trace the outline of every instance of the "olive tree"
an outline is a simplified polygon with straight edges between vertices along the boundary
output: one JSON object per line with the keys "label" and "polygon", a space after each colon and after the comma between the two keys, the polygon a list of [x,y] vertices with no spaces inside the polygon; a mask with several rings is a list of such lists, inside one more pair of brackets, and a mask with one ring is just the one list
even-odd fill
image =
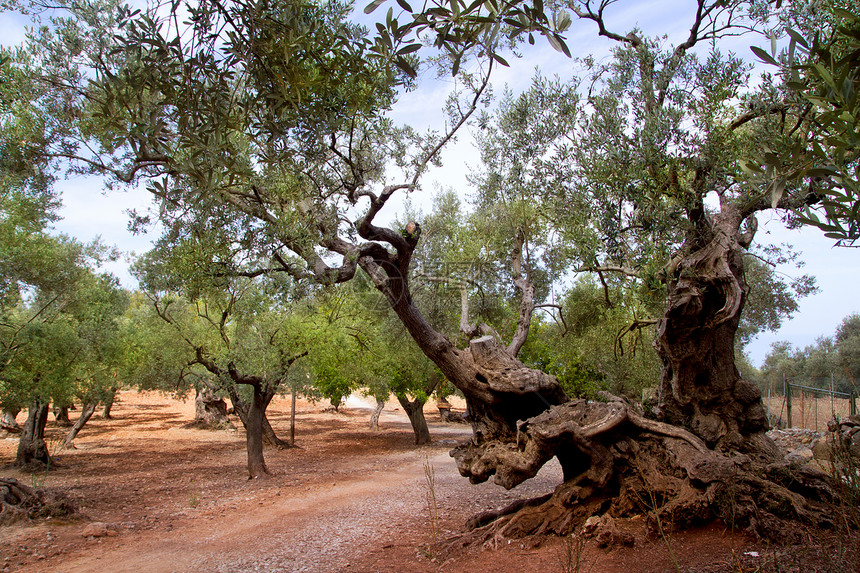
{"label": "olive tree", "polygon": [[[691,50],[734,30],[731,19],[746,3],[699,0],[688,38],[672,48],[633,32],[613,31],[603,14],[610,1],[573,3],[573,13],[619,44],[614,62],[596,78],[593,103],[584,102],[568,134],[577,145],[559,145],[558,180],[538,194],[557,208],[557,218],[594,215],[591,226],[617,230],[616,241],[591,247],[597,256],[580,260],[596,272],[627,272],[630,245],[646,244],[665,260],[652,275],[666,290],[667,307],[658,322],[657,341],[663,368],[658,420],[649,419],[617,396],[603,403],[569,399],[556,377],[525,365],[517,356],[527,337],[535,305],[535,283],[526,254],[532,237],[520,228],[509,238],[510,278],[519,293],[516,326],[503,337],[476,326],[463,346],[429,322],[416,303],[410,269],[423,232],[419,221],[384,226],[378,217],[395,194],[416,190],[427,166],[481,105],[491,68],[504,62],[494,44],[505,23],[526,34],[534,27],[564,52],[559,33],[572,19],[558,15],[551,26],[541,4],[496,6],[492,1],[429,8],[401,25],[391,10],[374,37],[345,20],[345,7],[297,2],[223,2],[208,0],[188,7],[188,28],[179,26],[178,5],[137,15],[120,6],[102,20],[119,24],[115,32],[67,56],[68,35],[46,33],[39,49],[71,63],[47,78],[82,119],[68,136],[68,154],[79,168],[108,174],[118,181],[146,180],[157,201],[166,241],[216,227],[232,238],[207,253],[210,276],[288,274],[301,282],[344,283],[363,270],[422,351],[467,399],[474,438],[452,452],[461,473],[477,483],[489,479],[510,488],[535,475],[550,458],[559,458],[565,479],[551,497],[506,509],[475,535],[565,532],[599,510],[621,515],[643,510],[639,501],[656,491],[669,501],[658,510],[682,524],[720,515],[719,495],[732,490],[748,500],[734,517],[762,530],[784,517],[819,523],[827,520],[825,506],[801,500],[792,487],[827,495],[828,488],[806,474],[786,484],[775,446],[764,435],[767,425],[758,388],[741,378],[734,363],[734,339],[746,295],[742,258],[756,231],[755,213],[807,200],[806,186],[760,187],[743,180],[742,156],[766,140],[789,146],[793,134],[771,113],[735,115],[732,103],[746,85],[744,63],[714,52],[700,62]],[[448,106],[448,131],[425,135],[394,128],[385,116],[399,87],[408,86],[418,45],[408,34],[432,28],[441,47],[451,47],[459,87]],[[460,69],[463,41],[480,60],[468,73]],[[78,25],[94,14],[90,5],[73,5]],[[739,450],[749,455],[749,470],[739,471],[732,456]],[[76,73],[79,59],[91,68],[91,74]],[[524,19],[497,20],[515,13]]]}

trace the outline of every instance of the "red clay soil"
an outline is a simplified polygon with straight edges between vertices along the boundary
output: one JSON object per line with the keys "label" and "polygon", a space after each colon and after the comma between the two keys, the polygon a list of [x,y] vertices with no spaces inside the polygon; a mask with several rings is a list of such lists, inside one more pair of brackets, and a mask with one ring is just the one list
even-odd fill
{"label": "red clay soil", "polygon": [[[515,541],[495,546],[441,550],[442,542],[460,530],[467,518],[481,511],[503,507],[514,500],[551,491],[562,480],[559,467],[548,466],[536,477],[510,492],[492,484],[471,485],[458,475],[448,450],[471,434],[468,425],[443,423],[434,408],[426,408],[434,444],[416,448],[406,415],[392,401],[382,414],[379,432],[368,429],[370,409],[346,406],[338,413],[299,399],[296,449],[265,451],[271,479],[247,480],[244,435],[241,430],[210,431],[184,428],[193,416],[193,401],[178,401],[160,394],[124,392],[120,395],[111,420],[92,419],[76,440],[77,449],[58,453],[58,468],[48,473],[29,474],[10,468],[18,441],[12,436],[0,437],[0,476],[15,478],[28,485],[59,489],[69,495],[86,518],[0,527],[0,572],[76,572],[102,571],[177,572],[486,572],[510,573],[586,571],[592,573],[686,571],[754,571],[772,554],[748,538],[721,526],[672,533],[668,538],[646,534],[641,522],[622,524],[637,537],[634,547],[600,549],[590,539],[582,549],[574,540],[551,539],[534,548]],[[289,399],[275,399],[269,409],[271,423],[282,438],[289,434]],[[58,445],[65,429],[48,425],[49,444]]]}

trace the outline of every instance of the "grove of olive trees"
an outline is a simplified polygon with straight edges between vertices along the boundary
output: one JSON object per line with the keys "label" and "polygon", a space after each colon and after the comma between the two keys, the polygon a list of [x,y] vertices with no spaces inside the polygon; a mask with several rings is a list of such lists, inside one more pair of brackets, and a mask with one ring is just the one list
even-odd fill
{"label": "grove of olive trees", "polygon": [[[133,213],[132,226],[140,231],[158,223],[157,245],[138,265],[141,288],[184,353],[134,356],[136,372],[165,359],[176,380],[214,381],[245,414],[249,475],[264,477],[263,434],[266,407],[299,362],[335,406],[355,388],[397,397],[412,422],[417,444],[429,441],[421,408],[443,378],[464,396],[474,436],[451,452],[463,477],[514,488],[557,458],[565,478],[552,495],[509,506],[472,522],[471,540],[569,533],[593,515],[631,516],[649,511],[641,500],[660,499],[659,518],[680,525],[727,519],[761,535],[779,536],[794,525],[830,527],[837,492],[832,477],[791,467],[770,439],[759,387],[741,375],[736,356],[746,336],[779,323],[815,285],[808,277],[788,284],[766,266],[785,254],[755,246],[759,215],[774,211],[793,224],[816,224],[839,238],[853,238],[856,209],[847,211],[835,190],[851,192],[856,161],[832,106],[821,97],[857,83],[849,63],[837,87],[814,59],[822,57],[821,38],[807,48],[810,61],[795,67],[786,54],[782,74],[751,82],[751,65],[719,47],[726,38],[749,32],[751,44],[769,35],[831,35],[830,50],[842,50],[851,13],[827,4],[696,0],[686,36],[674,43],[615,25],[607,10],[614,0],[576,0],[564,6],[491,1],[428,3],[418,12],[405,2],[374,1],[366,10],[389,9],[372,31],[353,22],[347,2],[216,0],[133,9],[113,0],[67,3],[10,3],[43,21],[22,49],[3,54],[4,146],[27,131],[26,155],[4,166],[4,192],[41,193],[42,214],[30,221],[36,235],[51,213],[51,176],[62,171],[100,176],[110,188],[143,184],[154,199],[151,213]],[[4,409],[33,403],[25,431],[35,445],[45,417],[51,376],[68,381],[68,361],[40,333],[21,355],[22,329],[12,329],[1,366]],[[583,73],[550,80],[537,73],[529,90],[491,102],[490,80],[498,67],[524,65],[513,58],[522,45],[546,39],[564,58],[585,48],[567,46],[565,34],[575,22],[616,44],[609,60],[579,59]],[[432,213],[393,219],[391,199],[417,191],[444,148],[472,125],[481,159],[467,183],[475,190],[467,209],[451,194],[438,196]],[[423,133],[391,121],[396,99],[433,71],[455,77],[444,131]],[[8,310],[40,316],[61,298],[41,277],[10,276],[19,283]],[[60,363],[31,368],[26,387],[8,367],[16,356],[36,358]],[[656,406],[644,408],[629,398],[647,385],[658,386]],[[237,386],[250,386],[253,395],[244,407]],[[24,457],[48,461],[39,446]],[[91,323],[63,308],[84,329]]]}

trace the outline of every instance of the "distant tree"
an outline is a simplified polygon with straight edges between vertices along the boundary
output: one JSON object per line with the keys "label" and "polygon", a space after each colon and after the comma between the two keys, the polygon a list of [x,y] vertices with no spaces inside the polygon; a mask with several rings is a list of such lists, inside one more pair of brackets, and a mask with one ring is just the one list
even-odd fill
{"label": "distant tree", "polygon": [[775,390],[781,392],[784,379],[795,380],[802,371],[799,354],[795,348],[789,343],[784,341],[773,342],[769,352],[766,356],[761,369],[762,374],[769,385]]}
{"label": "distant tree", "polygon": [[839,367],[854,392],[860,391],[860,314],[855,313],[845,318],[838,328],[835,337],[835,342]]}
{"label": "distant tree", "polygon": [[[260,278],[230,277],[205,281],[205,276],[182,274],[183,254],[152,251],[138,262],[137,273],[158,317],[175,332],[168,338],[155,337],[150,340],[162,348],[167,340],[174,341],[166,356],[159,356],[158,363],[174,370],[180,383],[205,381],[205,373],[211,376],[213,391],[222,387],[230,394],[235,410],[246,429],[248,469],[250,478],[262,478],[269,474],[263,455],[263,442],[266,435],[279,447],[289,447],[289,443],[276,438],[266,417],[266,409],[276,394],[286,389],[289,370],[294,362],[308,353],[307,345],[288,310],[275,302],[280,284]],[[242,399],[241,386],[250,387],[250,398]],[[182,348],[176,356],[177,346]]]}
{"label": "distant tree", "polygon": [[[84,119],[70,123],[67,152],[78,169],[106,173],[121,183],[145,179],[157,202],[165,239],[224,236],[207,258],[226,275],[286,273],[301,281],[328,284],[350,281],[362,268],[424,353],[467,398],[475,437],[453,452],[461,473],[477,483],[492,478],[510,488],[533,476],[554,456],[561,462],[565,480],[550,498],[502,511],[484,534],[523,535],[552,531],[566,534],[589,514],[626,511],[648,497],[669,500],[665,510],[692,522],[710,519],[723,510],[713,499],[728,488],[746,503],[732,506],[732,523],[763,524],[772,532],[781,517],[825,523],[827,511],[801,501],[789,487],[826,496],[828,489],[809,474],[770,474],[780,454],[769,438],[759,390],[736,371],[734,339],[747,294],[742,260],[757,231],[757,212],[798,207],[816,193],[806,185],[751,184],[744,176],[744,158],[767,143],[779,151],[794,144],[793,122],[769,112],[767,82],[742,102],[758,113],[737,109],[749,86],[744,62],[715,51],[700,60],[692,51],[755,24],[745,18],[746,2],[699,0],[687,37],[673,47],[627,30],[613,30],[604,8],[613,2],[573,2],[570,10],[618,45],[611,63],[590,62],[595,86],[536,86],[535,104],[547,107],[582,96],[575,115],[554,120],[572,129],[560,134],[546,185],[534,179],[536,199],[543,199],[557,229],[577,238],[578,268],[584,272],[637,272],[648,291],[660,291],[668,302],[659,320],[656,339],[663,368],[659,405],[661,421],[646,419],[620,398],[602,403],[569,399],[554,376],[526,366],[517,357],[527,337],[542,269],[529,247],[545,237],[539,232],[501,220],[512,234],[497,243],[509,256],[508,275],[518,298],[515,326],[498,336],[461,316],[469,347],[458,343],[427,320],[414,297],[413,256],[423,233],[418,221],[382,226],[379,215],[395,193],[415,190],[429,164],[483,103],[490,71],[501,62],[495,48],[506,24],[526,36],[535,21],[559,49],[566,51],[555,28],[566,29],[572,17],[561,9],[551,23],[542,6],[516,2],[501,9],[490,0],[464,7],[429,5],[403,26],[391,15],[373,37],[346,20],[347,6],[283,2],[201,2],[188,9],[189,28],[176,29],[180,5],[139,15],[83,2],[67,6],[74,17],[42,29],[31,51],[43,54],[54,97]],[[448,104],[449,130],[425,136],[394,128],[385,116],[399,88],[409,85],[409,56],[422,47],[407,34],[421,28],[453,55],[452,72],[468,47],[485,60],[456,78],[462,89]],[[112,32],[84,35],[75,26],[93,27],[96,13]],[[750,461],[749,471],[734,464],[738,450]],[[81,51],[69,51],[68,38],[81,40]]]}
{"label": "distant tree", "polygon": [[783,380],[828,389],[832,387],[839,392],[858,392],[858,356],[860,356],[860,315],[853,314],[842,320],[833,337],[819,337],[815,343],[800,350],[793,347],[790,343],[784,341],[774,342],[764,362],[761,371],[767,383],[777,392],[782,392]]}
{"label": "distant tree", "polygon": [[[73,441],[91,417],[99,403],[105,403],[122,383],[128,358],[127,353],[132,347],[128,345],[122,331],[124,314],[129,304],[129,294],[120,287],[116,277],[106,274],[88,276],[86,286],[81,286],[76,294],[73,309],[66,310],[74,315],[77,341],[70,386],[66,387],[65,403],[73,400],[81,404],[81,413],[62,442],[61,447],[73,447]],[[58,397],[54,395],[54,403],[58,404]]]}
{"label": "distant tree", "polygon": [[[44,441],[44,430],[50,403],[68,404],[73,398],[82,399],[88,405],[102,395],[104,386],[116,383],[116,364],[123,349],[116,346],[117,323],[126,305],[126,296],[119,288],[115,278],[108,275],[96,275],[84,266],[75,269],[75,281],[62,285],[60,290],[37,289],[31,302],[21,304],[17,313],[7,315],[11,320],[3,324],[8,358],[0,379],[0,395],[4,403],[29,404],[29,414],[20,438],[16,463],[29,466],[35,462],[50,466],[51,458]],[[93,412],[89,407],[84,409],[68,444]],[[73,251],[80,252],[73,243]]]}

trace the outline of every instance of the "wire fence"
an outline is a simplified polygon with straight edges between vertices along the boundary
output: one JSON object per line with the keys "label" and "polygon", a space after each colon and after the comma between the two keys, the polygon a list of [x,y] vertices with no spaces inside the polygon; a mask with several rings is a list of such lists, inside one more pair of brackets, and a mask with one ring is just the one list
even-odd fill
{"label": "wire fence", "polygon": [[784,427],[805,428],[823,432],[827,430],[827,423],[834,418],[843,418],[857,414],[857,393],[853,391],[849,392],[839,392],[831,389],[821,388],[794,383],[784,380],[782,394],[773,394],[769,388],[764,400],[769,419],[775,427]]}

